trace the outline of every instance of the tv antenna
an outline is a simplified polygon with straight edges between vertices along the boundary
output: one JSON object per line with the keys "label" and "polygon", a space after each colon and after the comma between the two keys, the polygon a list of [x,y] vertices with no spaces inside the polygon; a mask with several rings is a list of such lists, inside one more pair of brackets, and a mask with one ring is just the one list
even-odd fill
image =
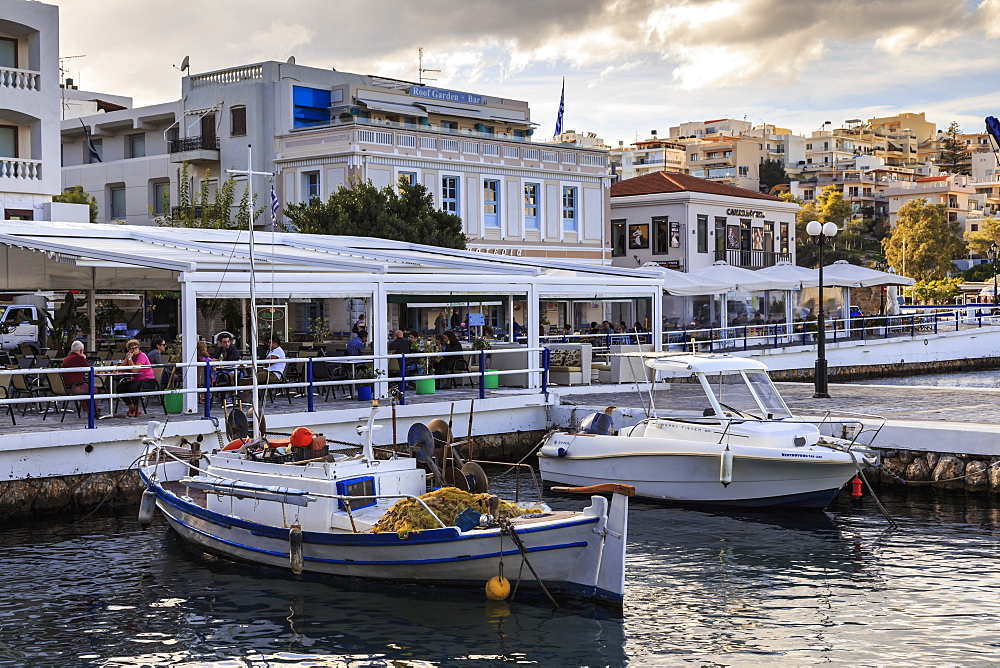
{"label": "tv antenna", "polygon": [[418,80],[421,85],[426,81],[437,81],[437,78],[428,78],[423,75],[427,72],[438,73],[442,71],[439,69],[431,69],[423,67],[423,49],[421,46],[418,50]]}
{"label": "tv antenna", "polygon": [[59,56],[59,66],[61,81],[64,85],[66,76],[70,70],[64,66],[64,61],[68,61],[68,60],[86,57],[85,55],[75,55],[71,56]]}

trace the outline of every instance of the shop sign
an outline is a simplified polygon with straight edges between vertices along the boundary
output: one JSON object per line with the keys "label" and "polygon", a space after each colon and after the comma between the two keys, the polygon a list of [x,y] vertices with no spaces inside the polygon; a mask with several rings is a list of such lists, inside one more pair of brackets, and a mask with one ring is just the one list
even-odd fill
{"label": "shop sign", "polygon": [[484,103],[482,95],[461,92],[449,90],[433,88],[424,86],[411,85],[409,91],[409,95],[413,96],[442,102],[461,103],[473,105],[483,105]]}
{"label": "shop sign", "polygon": [[761,211],[746,209],[728,208],[726,211],[727,215],[732,216],[744,217],[761,218],[765,218],[765,213]]}
{"label": "shop sign", "polygon": [[493,255],[501,255],[506,256],[521,257],[523,253],[522,249],[514,248],[495,247],[493,248],[475,248],[470,250]]}

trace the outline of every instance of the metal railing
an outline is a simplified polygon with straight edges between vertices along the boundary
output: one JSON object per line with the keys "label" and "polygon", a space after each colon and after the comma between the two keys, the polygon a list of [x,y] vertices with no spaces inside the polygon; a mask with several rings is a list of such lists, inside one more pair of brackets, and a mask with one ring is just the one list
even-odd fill
{"label": "metal railing", "polygon": [[[818,320],[806,320],[790,323],[741,323],[717,327],[679,329],[663,332],[663,351],[722,352],[732,349],[748,350],[762,348],[780,348],[799,345],[812,345],[816,343]],[[866,316],[826,319],[826,342],[830,343],[915,337],[920,334],[936,334],[946,331],[959,331],[962,326],[977,327],[1000,325],[1000,318],[963,309],[940,309],[929,312],[889,316]]]}
{"label": "metal railing", "polygon": [[[395,386],[399,403],[405,406],[409,383],[447,381],[469,378],[479,381],[468,389],[477,390],[480,399],[486,399],[486,391],[500,384],[498,376],[541,373],[541,388],[525,387],[526,391],[548,392],[549,351],[546,347],[418,353],[380,356],[373,355],[289,358],[283,360],[286,372],[278,382],[259,382],[258,391],[294,390],[307,400],[307,412],[316,412],[316,397],[330,398],[325,388],[371,386],[381,383]],[[8,369],[0,370],[0,376],[24,376],[32,391],[30,396],[0,399],[0,409],[11,406],[51,404],[58,405],[81,400],[87,404],[87,428],[96,428],[97,402],[106,400],[110,403],[128,397],[144,398],[178,394],[196,394],[205,397],[201,410],[204,417],[211,419],[214,396],[252,392],[252,380],[248,372],[253,367],[250,361],[226,362],[209,361],[141,366],[91,366],[87,367]],[[171,379],[179,379],[181,386],[146,391],[126,392],[115,386],[140,369],[155,369],[154,376],[159,377],[166,370]],[[54,374],[74,374],[83,373],[88,391],[77,394],[34,394],[47,389],[40,380]],[[445,373],[430,373],[434,359],[478,357],[478,370],[457,371],[449,370]],[[488,358],[504,355],[527,355],[528,366],[509,369],[487,369]],[[184,369],[195,369],[195,384],[185,387],[183,383]],[[358,377],[355,371],[370,364],[375,377]],[[399,375],[384,376],[391,360],[398,362]],[[258,361],[258,372],[266,372],[276,361]],[[219,380],[220,373],[232,376],[224,385]],[[106,379],[108,387],[100,388],[98,378]],[[337,368],[344,369],[343,376],[331,372]],[[323,373],[317,371],[319,364],[327,365]],[[298,372],[286,373],[290,367]]]}
{"label": "metal railing", "polygon": [[220,150],[220,141],[217,136],[207,135],[169,140],[169,152],[174,153],[197,150]]}
{"label": "metal railing", "polygon": [[758,250],[718,249],[714,252],[716,261],[725,260],[729,265],[745,268],[761,268],[773,266],[781,261],[792,262],[791,252],[778,252]]}

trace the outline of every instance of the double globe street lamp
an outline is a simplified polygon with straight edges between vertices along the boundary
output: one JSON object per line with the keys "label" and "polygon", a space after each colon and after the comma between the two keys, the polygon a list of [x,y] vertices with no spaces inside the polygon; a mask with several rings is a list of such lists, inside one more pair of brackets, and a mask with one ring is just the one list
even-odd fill
{"label": "double globe street lamp", "polygon": [[814,393],[813,398],[829,398],[828,385],[827,361],[825,355],[825,323],[823,274],[824,262],[824,246],[831,244],[838,231],[836,224],[830,221],[824,224],[814,220],[808,223],[806,227],[806,232],[819,249],[818,296],[819,303],[818,307],[817,356],[814,372]]}
{"label": "double globe street lamp", "polygon": [[995,309],[998,305],[997,282],[997,258],[1000,257],[1000,246],[994,241],[987,250],[987,254],[991,261],[991,267],[994,274],[994,278],[993,305]]}

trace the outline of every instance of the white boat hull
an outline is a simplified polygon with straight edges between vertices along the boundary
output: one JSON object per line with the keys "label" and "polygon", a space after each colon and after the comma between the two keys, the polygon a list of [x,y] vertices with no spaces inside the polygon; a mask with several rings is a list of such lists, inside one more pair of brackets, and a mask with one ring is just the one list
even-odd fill
{"label": "white boat hull", "polygon": [[[780,449],[751,446],[730,446],[732,457],[731,483],[723,484],[721,473],[724,444],[684,442],[656,438],[560,434],[555,436],[539,451],[539,465],[542,479],[549,484],[591,485],[603,482],[617,482],[635,486],[637,497],[681,503],[761,507],[823,508],[828,504],[842,486],[856,474],[857,468],[849,454],[821,447]],[[567,453],[560,458],[559,449]]]}
{"label": "white boat hull", "polygon": [[[489,579],[498,574],[502,560],[505,577],[514,581],[521,575],[521,587],[538,587],[528,567],[522,568],[522,555],[510,537],[497,528],[462,531],[456,526],[410,533],[405,539],[394,533],[369,533],[302,531],[303,571],[311,574],[410,584],[428,584],[482,588]],[[553,520],[514,520],[515,530],[527,550],[528,560],[548,589],[577,598],[591,599],[621,605],[623,598],[627,498],[615,494],[611,503],[603,496],[592,497],[592,505],[580,513],[552,513]],[[233,560],[265,565],[291,572],[289,527],[260,524],[211,511],[146,478],[156,497],[156,506],[180,537],[201,550]]]}

